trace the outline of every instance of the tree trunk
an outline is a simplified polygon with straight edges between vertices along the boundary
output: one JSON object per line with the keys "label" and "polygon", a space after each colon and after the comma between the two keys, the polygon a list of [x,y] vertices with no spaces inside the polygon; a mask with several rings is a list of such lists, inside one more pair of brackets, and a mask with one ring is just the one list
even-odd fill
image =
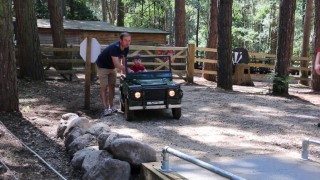
{"label": "tree trunk", "polygon": [[38,34],[37,21],[35,14],[35,9],[34,5],[35,5],[33,0],[14,0],[15,12],[16,16],[17,34],[17,42],[18,52],[20,71],[20,77],[27,77],[33,80],[44,80],[44,72],[42,62],[41,63],[40,43]]}
{"label": "tree trunk", "polygon": [[[211,0],[210,9],[210,13],[209,32],[207,46],[209,48],[217,48],[218,38],[218,28],[217,21],[218,17],[217,0]],[[204,69],[207,70],[212,71],[216,71],[217,69],[217,68],[216,64],[208,63],[204,63]],[[205,73],[203,77],[207,80],[215,82],[216,80],[216,75],[206,74]],[[209,52],[206,53],[206,58],[216,60],[217,58],[217,53]]]}
{"label": "tree trunk", "polygon": [[[314,11],[315,9],[314,16],[314,26],[313,47],[313,58],[312,56],[313,62],[313,68],[314,66],[314,62],[317,52],[317,48],[319,48],[320,46],[320,2],[317,0],[315,0],[314,3]],[[315,91],[320,91],[320,75],[317,75],[313,69],[312,74],[312,90]]]}
{"label": "tree trunk", "polygon": [[[311,30],[312,6],[312,1],[314,0],[307,0],[306,3],[305,13],[304,22],[303,41],[302,48],[301,57],[309,57],[309,46],[310,40],[309,42]],[[301,78],[308,78],[308,71],[301,71]],[[308,61],[300,61],[300,67],[308,67]],[[308,86],[308,80],[300,80],[299,82],[300,84]]]}
{"label": "tree trunk", "polygon": [[[64,33],[63,20],[63,18],[61,12],[62,7],[61,6],[61,0],[48,0],[48,4],[50,19],[51,30],[53,42],[53,47],[59,48],[63,48],[67,47],[67,44]],[[66,63],[57,63],[53,64],[53,67],[58,70],[72,70],[72,63]],[[64,52],[56,52],[53,54],[57,57],[64,58],[68,58],[68,53]],[[62,74],[63,77],[70,80],[72,79],[72,74],[67,74],[69,78],[65,76],[65,74]]]}
{"label": "tree trunk", "polygon": [[101,0],[101,4],[102,14],[102,20],[106,22],[107,20],[106,5],[106,0]]}
{"label": "tree trunk", "polygon": [[117,26],[124,26],[124,12],[125,14],[124,9],[124,2],[123,4],[122,0],[118,0],[118,7],[117,22]]}
{"label": "tree trunk", "polygon": [[[226,90],[232,90],[232,51],[231,47],[232,41],[231,29],[232,25],[232,5],[233,1],[231,0],[219,0],[218,5],[218,39],[220,39],[218,42],[218,49],[217,47],[218,55],[218,78],[217,87],[222,88]],[[223,39],[223,41],[220,40]]]}
{"label": "tree trunk", "polygon": [[276,54],[277,42],[277,15],[276,17],[277,11],[277,5],[275,1],[272,6],[271,15],[272,18],[270,28],[270,53],[272,54]]}
{"label": "tree trunk", "polygon": [[0,0],[0,32],[2,32],[0,39],[0,98],[0,112],[4,111],[9,112],[19,111],[19,104],[17,86],[16,64],[15,60],[13,40],[13,28],[12,15],[13,17],[12,10],[12,1]]}
{"label": "tree trunk", "polygon": [[[200,1],[198,0],[197,14],[196,29],[196,47],[199,47],[199,33],[200,19]],[[196,53],[196,56],[198,56],[198,50]]]}
{"label": "tree trunk", "polygon": [[276,59],[275,72],[275,76],[273,80],[273,95],[288,95],[289,73],[289,69],[290,63],[292,56],[293,47],[294,27],[294,18],[296,6],[296,0],[281,0],[280,9],[279,21],[278,36],[277,50]]}
{"label": "tree trunk", "polygon": [[186,18],[185,5],[185,0],[175,0],[175,46],[180,47],[185,47],[186,45],[186,23],[185,16]]}
{"label": "tree trunk", "polygon": [[64,33],[63,21],[63,17],[61,13],[62,11],[61,0],[48,0],[48,4],[50,19],[51,30],[52,34],[53,44],[54,47],[63,48],[67,47],[67,44]]}

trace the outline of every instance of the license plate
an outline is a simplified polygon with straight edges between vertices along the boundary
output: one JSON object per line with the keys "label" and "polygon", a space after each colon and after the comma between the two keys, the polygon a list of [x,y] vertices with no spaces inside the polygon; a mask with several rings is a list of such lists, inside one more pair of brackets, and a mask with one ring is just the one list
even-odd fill
{"label": "license plate", "polygon": [[165,102],[163,101],[151,101],[146,103],[148,104],[146,105],[157,105],[162,104]]}

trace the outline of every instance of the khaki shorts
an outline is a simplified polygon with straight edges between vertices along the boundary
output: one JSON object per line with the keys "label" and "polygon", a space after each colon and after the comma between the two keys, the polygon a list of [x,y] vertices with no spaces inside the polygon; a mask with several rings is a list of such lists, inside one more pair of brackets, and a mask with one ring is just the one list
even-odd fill
{"label": "khaki shorts", "polygon": [[98,68],[98,74],[100,82],[100,85],[103,86],[111,84],[116,84],[116,79],[117,75],[115,69],[113,69],[99,68],[98,66],[97,70]]}

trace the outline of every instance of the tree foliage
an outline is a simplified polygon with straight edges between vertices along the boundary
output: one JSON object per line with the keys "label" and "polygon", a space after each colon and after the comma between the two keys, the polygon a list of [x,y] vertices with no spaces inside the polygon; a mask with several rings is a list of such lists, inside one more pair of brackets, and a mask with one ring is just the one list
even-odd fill
{"label": "tree foliage", "polygon": [[[66,19],[77,20],[91,20],[96,21],[94,20],[99,20],[94,14],[92,10],[88,7],[90,7],[88,2],[85,0],[64,0],[65,2],[64,4],[66,5],[65,10],[66,8],[66,14],[64,15]],[[48,0],[37,0],[35,1],[36,7],[36,14],[37,18],[44,18],[48,19],[49,18],[48,5]]]}

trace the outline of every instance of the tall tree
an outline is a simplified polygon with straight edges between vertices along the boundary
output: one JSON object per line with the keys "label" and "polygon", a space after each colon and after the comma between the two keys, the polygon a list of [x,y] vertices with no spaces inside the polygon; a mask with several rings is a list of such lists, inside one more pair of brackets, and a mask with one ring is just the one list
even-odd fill
{"label": "tall tree", "polygon": [[[62,10],[62,4],[61,0],[48,0],[48,4],[50,20],[51,30],[53,42],[53,47],[59,48],[63,48],[67,47],[67,44],[64,33],[63,21]],[[72,70],[72,63],[62,63],[60,64],[55,64],[53,65],[55,69],[60,70]],[[68,53],[62,52],[55,52],[54,55],[57,56],[62,57],[66,57]],[[72,75],[73,74],[69,74],[71,80]]]}
{"label": "tall tree", "polygon": [[17,36],[18,58],[19,56],[20,76],[23,77],[27,77],[33,80],[44,80],[44,73],[43,66],[41,61],[40,48],[40,43],[38,34],[37,21],[35,14],[35,4],[33,0],[23,0],[25,1],[18,0],[14,0],[14,5],[16,17]]}
{"label": "tall tree", "polygon": [[[309,57],[309,49],[311,28],[312,10],[312,1],[314,0],[306,0],[305,16],[304,17],[303,41],[301,55],[299,56],[304,57]],[[308,78],[308,71],[301,71],[301,78]],[[308,61],[301,61],[300,63],[300,67],[308,67]],[[308,80],[300,80],[299,83],[304,85],[308,86]]]}
{"label": "tall tree", "polygon": [[[207,46],[208,48],[212,48],[216,49],[217,48],[218,40],[218,28],[217,21],[218,17],[217,0],[211,0],[210,9],[209,28],[209,32]],[[204,65],[204,69],[207,70],[215,70],[217,69],[216,64],[210,63],[205,63]],[[216,60],[217,58],[217,53],[211,52],[207,52],[206,57],[207,59],[211,59]],[[216,75],[206,74],[204,74],[204,78],[210,81],[216,81]]]}
{"label": "tall tree", "polygon": [[275,2],[274,1],[271,7],[270,16],[272,19],[271,18],[270,31],[270,53],[272,54],[276,54],[277,40],[277,18],[276,14],[277,10],[277,3]]}
{"label": "tall tree", "polygon": [[1,34],[0,39],[0,103],[0,112],[3,111],[9,112],[18,111],[19,109],[18,105],[19,105],[17,86],[16,65],[14,52],[13,37],[13,33],[12,10],[12,1],[0,0],[0,30]]}
{"label": "tall tree", "polygon": [[[320,48],[320,2],[317,0],[315,0],[314,3],[314,26],[313,47],[313,57],[312,55],[313,63],[313,68],[314,66],[314,61],[317,53],[317,49]],[[315,91],[320,91],[320,76],[318,75],[313,71],[312,74],[312,89]]]}
{"label": "tall tree", "polygon": [[185,47],[186,45],[186,23],[185,16],[186,18],[185,4],[185,0],[175,0],[175,22],[174,20],[175,26],[175,46],[181,47]]}
{"label": "tall tree", "polygon": [[[200,8],[201,8],[200,4],[200,0],[198,0],[197,3],[197,8],[196,6],[197,11],[197,15],[196,28],[196,47],[199,47],[199,35],[200,21]],[[197,55],[198,57],[198,53],[197,51]]]}
{"label": "tall tree", "polygon": [[102,19],[103,21],[107,21],[107,17],[106,6],[106,0],[101,0],[101,4],[102,14]]}
{"label": "tall tree", "polygon": [[296,6],[296,0],[281,0],[280,8],[279,21],[278,35],[277,50],[276,59],[275,72],[275,76],[273,80],[273,95],[288,95],[289,73],[289,68],[293,50],[294,24],[295,23],[294,18]]}
{"label": "tall tree", "polygon": [[124,15],[125,17],[124,2],[123,4],[122,0],[118,0],[118,7],[117,22],[117,26],[124,26]]}
{"label": "tall tree", "polygon": [[232,21],[232,5],[233,1],[231,0],[219,0],[218,3],[218,40],[219,38],[217,52],[218,50],[218,78],[217,87],[222,88],[228,90],[232,90],[232,51],[231,47],[232,41],[231,31]]}
{"label": "tall tree", "polygon": [[62,0],[48,0],[48,4],[50,19],[51,30],[52,34],[53,44],[54,47],[62,48],[67,47],[67,44],[64,33],[63,21],[62,10]]}

